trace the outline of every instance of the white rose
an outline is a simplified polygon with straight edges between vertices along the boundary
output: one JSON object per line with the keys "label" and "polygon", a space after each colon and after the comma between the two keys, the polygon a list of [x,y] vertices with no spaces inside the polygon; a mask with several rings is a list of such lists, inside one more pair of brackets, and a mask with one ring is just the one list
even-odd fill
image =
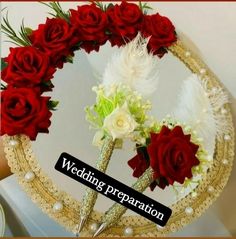
{"label": "white rose", "polygon": [[134,130],[138,125],[138,124],[134,119],[129,111],[127,103],[124,103],[122,107],[118,107],[109,115],[105,118],[103,126],[105,129],[109,131],[113,138],[113,140],[115,139],[127,137],[128,135],[134,131]]}

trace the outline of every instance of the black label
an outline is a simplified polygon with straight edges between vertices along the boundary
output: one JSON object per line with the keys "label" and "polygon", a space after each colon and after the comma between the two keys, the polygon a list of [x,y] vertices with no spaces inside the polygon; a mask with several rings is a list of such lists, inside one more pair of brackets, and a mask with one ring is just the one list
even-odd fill
{"label": "black label", "polygon": [[55,166],[55,169],[64,174],[85,185],[109,198],[114,201],[139,214],[144,217],[161,226],[165,226],[172,213],[171,209],[152,199],[142,194],[120,182],[105,174],[74,157],[66,153],[62,153],[60,157]]}

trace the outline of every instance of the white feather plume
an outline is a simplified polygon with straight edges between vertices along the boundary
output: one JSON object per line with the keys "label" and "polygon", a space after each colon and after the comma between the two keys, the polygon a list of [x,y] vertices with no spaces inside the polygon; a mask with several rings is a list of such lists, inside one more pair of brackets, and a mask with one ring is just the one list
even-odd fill
{"label": "white feather plume", "polygon": [[155,91],[157,87],[159,76],[157,68],[158,68],[158,58],[151,53],[148,53],[147,46],[149,39],[142,38],[139,33],[136,38],[132,41],[127,44],[117,53],[112,57],[111,61],[107,65],[103,77],[103,83],[108,89],[111,85],[123,83],[127,85],[135,91],[139,92],[142,96],[147,97],[151,95]]}
{"label": "white feather plume", "polygon": [[[214,118],[216,127],[216,131],[218,136],[221,136],[225,134],[229,134],[230,130],[231,130],[230,126],[227,122],[226,117],[225,113],[224,115],[225,107],[224,109],[225,104],[229,103],[229,98],[227,93],[220,87],[214,87],[210,90],[209,91],[208,84],[208,80],[204,80],[202,85],[207,95],[209,100],[214,114]],[[223,111],[223,115],[222,113]]]}
{"label": "white feather plume", "polygon": [[226,103],[228,103],[228,97],[226,93],[219,87],[209,90],[207,86],[208,82],[206,81],[202,82],[200,78],[196,74],[192,74],[188,79],[184,81],[180,94],[178,104],[176,108],[172,114],[174,118],[175,118],[191,126],[198,133],[199,137],[203,138],[203,143],[205,148],[208,152],[213,154],[215,145],[215,139],[218,134],[220,136],[228,133],[229,129],[226,122],[224,115],[219,114],[219,110],[223,108]]}

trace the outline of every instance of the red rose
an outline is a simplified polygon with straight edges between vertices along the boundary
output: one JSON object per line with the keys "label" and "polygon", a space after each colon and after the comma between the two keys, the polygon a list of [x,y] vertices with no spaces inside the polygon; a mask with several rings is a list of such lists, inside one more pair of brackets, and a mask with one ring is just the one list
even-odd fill
{"label": "red rose", "polygon": [[71,12],[71,16],[70,18],[71,24],[75,30],[75,34],[77,35],[79,40],[81,43],[80,47],[84,49],[88,53],[93,50],[99,51],[99,46],[103,45],[107,40],[108,39],[108,35],[106,33],[108,22],[106,13],[104,12],[94,4],[90,4],[92,5],[88,5],[78,6],[78,9],[76,10],[71,9],[70,12]]}
{"label": "red rose", "polygon": [[44,53],[31,46],[23,47],[10,48],[10,53],[8,57],[4,59],[8,66],[2,71],[2,79],[10,85],[17,87],[33,87],[38,86],[42,83],[46,85],[46,84],[50,84],[50,79],[52,79],[56,69],[50,65],[49,61],[49,57]]}
{"label": "red rose", "polygon": [[143,14],[139,7],[135,4],[133,3],[129,3],[125,1],[121,1],[123,2],[119,5],[112,6],[107,9],[107,12],[109,20],[109,30],[111,34],[110,39],[111,45],[113,46],[115,45],[120,46],[135,38],[138,32],[139,31],[140,31],[143,19]]}
{"label": "red rose", "polygon": [[70,25],[63,19],[59,18],[48,19],[48,17],[45,24],[40,24],[37,30],[33,31],[29,37],[31,41],[33,46],[38,48],[49,56],[50,56],[51,64],[55,67],[62,68],[65,61],[68,56],[73,55],[73,49],[78,42],[77,38],[73,36],[73,31]]}
{"label": "red rose", "polygon": [[1,135],[7,134],[11,136],[19,134],[24,134],[30,137],[31,140],[35,140],[36,136],[40,132],[48,133],[48,128],[50,125],[50,118],[52,114],[49,110],[47,105],[50,97],[43,97],[38,94],[30,88],[8,88],[2,92],[1,97]]}
{"label": "red rose", "polygon": [[192,167],[197,165],[200,163],[196,156],[197,151],[199,146],[194,144],[190,140],[191,135],[184,135],[181,127],[177,126],[172,130],[171,130],[165,126],[163,126],[159,134],[151,133],[151,141],[147,148],[145,147],[139,147],[137,150],[137,155],[128,161],[129,166],[134,170],[133,175],[135,177],[140,177],[150,165],[153,168],[154,172],[153,176],[155,181],[150,185],[151,191],[157,186],[163,189],[170,184],[173,185],[174,182],[184,183],[185,178],[192,178]]}
{"label": "red rose", "polygon": [[181,127],[177,126],[172,130],[171,130],[165,126],[163,126],[159,134],[151,133],[151,141],[147,148],[150,160],[150,165],[154,171],[154,176],[153,174],[155,180],[160,178],[165,179],[167,183],[173,185],[174,182],[178,182],[181,184],[183,184],[186,178],[192,178],[192,167],[198,165],[200,162],[196,156],[199,146],[194,144],[190,141],[191,135],[184,135]]}
{"label": "red rose", "polygon": [[167,52],[165,48],[166,47],[170,46],[171,44],[177,40],[175,32],[175,28],[171,22],[167,17],[162,16],[157,13],[158,14],[150,15],[145,15],[144,18],[142,29],[142,33],[144,37],[148,37],[151,36],[148,46],[149,50],[158,55],[161,57],[162,56]]}

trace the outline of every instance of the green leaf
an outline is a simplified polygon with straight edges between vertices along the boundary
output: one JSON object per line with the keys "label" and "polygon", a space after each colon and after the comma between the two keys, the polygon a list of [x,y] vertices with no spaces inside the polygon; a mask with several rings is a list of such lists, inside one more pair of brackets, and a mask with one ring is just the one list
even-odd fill
{"label": "green leaf", "polygon": [[28,36],[31,35],[33,30],[31,28],[27,27],[24,28],[25,32]]}
{"label": "green leaf", "polygon": [[1,90],[5,90],[7,88],[2,82],[1,85]]}
{"label": "green leaf", "polygon": [[98,1],[93,2],[95,3],[95,5],[103,11],[105,10],[105,8],[103,4],[104,3],[102,3]]}
{"label": "green leaf", "polygon": [[141,10],[144,14],[147,14],[148,12],[148,10],[152,10],[153,8],[148,5],[147,3],[142,3],[140,0],[139,5],[139,6]]}
{"label": "green leaf", "polygon": [[50,80],[48,81],[42,81],[42,83],[44,86],[53,87],[54,86]]}
{"label": "green leaf", "polygon": [[83,43],[84,42],[80,41],[78,43],[74,45],[73,50],[80,50],[81,46]]}
{"label": "green leaf", "polygon": [[8,66],[7,65],[7,64],[4,60],[4,58],[1,58],[1,71]]}
{"label": "green leaf", "polygon": [[118,149],[122,149],[123,145],[123,139],[116,139],[115,144],[115,148]]}
{"label": "green leaf", "polygon": [[114,5],[113,3],[109,3],[105,8],[106,8],[106,10],[115,6]]}
{"label": "green leaf", "polygon": [[57,101],[49,100],[48,103],[48,107],[49,109],[55,111],[53,110],[57,110],[55,109],[59,103],[59,101]]}
{"label": "green leaf", "polygon": [[73,63],[73,56],[70,55],[66,57],[66,62]]}
{"label": "green leaf", "polygon": [[106,36],[107,35],[112,35],[112,34],[107,28],[105,31]]}

